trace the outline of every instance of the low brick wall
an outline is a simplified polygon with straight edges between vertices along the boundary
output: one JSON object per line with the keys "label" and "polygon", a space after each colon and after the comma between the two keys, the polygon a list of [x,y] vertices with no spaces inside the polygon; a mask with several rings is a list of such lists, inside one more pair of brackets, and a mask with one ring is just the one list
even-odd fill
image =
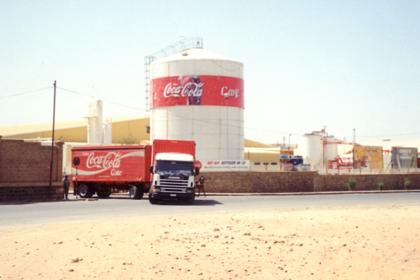
{"label": "low brick wall", "polygon": [[320,175],[316,172],[208,172],[203,174],[206,178],[205,188],[206,192],[229,193],[261,193],[294,192],[333,191],[345,191],[349,190],[349,181],[355,181],[354,186],[352,190],[356,191],[363,190],[378,190],[381,181],[383,184],[382,190],[401,190],[406,188],[411,189],[420,189],[420,174],[416,173],[410,174],[385,174],[363,175]]}
{"label": "low brick wall", "polygon": [[314,191],[341,191],[349,189],[349,182],[354,181],[354,187],[351,189],[356,191],[361,190],[376,190],[380,189],[380,184],[383,183],[382,190],[396,190],[411,189],[420,189],[420,174],[416,173],[411,174],[383,174],[361,175],[320,175],[315,177],[314,182]]}
{"label": "low brick wall", "polygon": [[30,202],[53,201],[62,200],[64,196],[63,188],[61,183],[56,183],[52,184],[52,187],[49,187],[49,182],[44,183],[33,183],[29,185],[25,184],[0,184],[0,203],[9,202]]}
{"label": "low brick wall", "polygon": [[252,193],[257,192],[261,193],[282,192],[313,192],[314,177],[318,174],[315,172],[238,172],[209,172],[207,173],[202,173],[206,178],[205,186],[206,192],[231,193]]}
{"label": "low brick wall", "polygon": [[21,140],[0,139],[0,202],[13,201],[13,202],[22,201],[49,201],[58,200],[63,198],[62,176],[62,151],[63,143],[56,143],[53,150],[54,158],[52,173],[52,187],[49,187],[50,168],[51,146],[44,146],[37,142],[26,142]]}

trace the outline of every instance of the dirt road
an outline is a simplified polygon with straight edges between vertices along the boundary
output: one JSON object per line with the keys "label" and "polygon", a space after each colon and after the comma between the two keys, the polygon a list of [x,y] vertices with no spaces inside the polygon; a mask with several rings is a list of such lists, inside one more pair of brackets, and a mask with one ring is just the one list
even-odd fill
{"label": "dirt road", "polygon": [[134,217],[106,216],[81,222],[66,222],[9,226],[0,228],[0,279],[197,279],[420,279],[420,206],[395,204],[372,207],[367,205],[327,206],[314,206],[303,208],[259,208],[242,211],[230,211],[167,214]]}

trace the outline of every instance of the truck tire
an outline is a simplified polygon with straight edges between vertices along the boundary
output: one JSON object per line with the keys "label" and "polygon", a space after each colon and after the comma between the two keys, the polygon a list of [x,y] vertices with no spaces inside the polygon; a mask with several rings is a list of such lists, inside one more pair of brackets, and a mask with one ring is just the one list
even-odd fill
{"label": "truck tire", "polygon": [[101,188],[97,190],[97,194],[99,198],[109,198],[112,192],[111,188],[109,187],[104,187],[102,188]]}
{"label": "truck tire", "polygon": [[185,203],[188,204],[193,204],[195,200],[195,195],[191,195],[193,196],[188,197],[185,199],[184,200]]}
{"label": "truck tire", "polygon": [[158,204],[159,202],[160,201],[156,198],[153,198],[149,193],[149,202],[152,204]]}
{"label": "truck tire", "polygon": [[79,186],[78,184],[77,190],[80,197],[84,198],[88,198],[92,197],[94,192],[90,186],[85,184],[80,184]]}
{"label": "truck tire", "polygon": [[142,199],[143,195],[143,188],[141,186],[131,185],[129,190],[129,194],[131,198],[136,199]]}

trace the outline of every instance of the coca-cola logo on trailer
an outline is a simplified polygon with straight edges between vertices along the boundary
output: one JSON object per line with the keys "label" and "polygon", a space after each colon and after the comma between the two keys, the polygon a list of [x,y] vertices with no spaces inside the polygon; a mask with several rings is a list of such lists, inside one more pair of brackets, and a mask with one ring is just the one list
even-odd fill
{"label": "coca-cola logo on trailer", "polygon": [[110,152],[104,155],[97,155],[93,152],[88,155],[86,165],[87,168],[94,168],[103,169],[118,168],[120,167],[121,155],[120,153],[116,152]]}
{"label": "coca-cola logo on trailer", "polygon": [[112,176],[122,176],[122,171],[117,169],[120,167],[121,163],[121,154],[117,152],[108,152],[107,154],[103,155],[97,155],[93,152],[88,155],[86,163],[86,167],[90,169],[93,168],[99,169],[101,171],[110,170],[111,177]]}
{"label": "coca-cola logo on trailer", "polygon": [[155,108],[166,106],[187,105],[209,105],[226,106],[239,107],[243,108],[244,103],[243,98],[243,80],[239,78],[219,76],[201,75],[192,75],[188,76],[177,76],[158,78],[152,80],[152,84],[153,100],[152,107]]}
{"label": "coca-cola logo on trailer", "polygon": [[133,161],[138,162],[137,158],[145,156],[145,150],[141,149],[134,149],[130,150],[124,149],[119,149],[119,151],[114,150],[110,151],[91,151],[83,152],[82,155],[83,160],[81,165],[78,168],[78,174],[85,176],[95,176],[99,174],[104,177],[109,176],[125,176],[124,174],[126,170],[131,168],[127,166],[133,166]]}

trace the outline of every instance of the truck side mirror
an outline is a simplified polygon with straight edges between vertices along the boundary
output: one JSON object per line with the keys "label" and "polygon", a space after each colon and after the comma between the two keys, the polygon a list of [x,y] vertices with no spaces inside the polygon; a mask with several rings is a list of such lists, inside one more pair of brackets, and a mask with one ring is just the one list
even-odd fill
{"label": "truck side mirror", "polygon": [[151,173],[153,173],[153,166],[150,166],[149,171]]}
{"label": "truck side mirror", "polygon": [[200,170],[197,166],[195,169],[195,175],[199,175],[200,171],[198,170]]}
{"label": "truck side mirror", "polygon": [[74,166],[78,167],[80,164],[80,158],[78,157],[74,157],[72,162]]}

